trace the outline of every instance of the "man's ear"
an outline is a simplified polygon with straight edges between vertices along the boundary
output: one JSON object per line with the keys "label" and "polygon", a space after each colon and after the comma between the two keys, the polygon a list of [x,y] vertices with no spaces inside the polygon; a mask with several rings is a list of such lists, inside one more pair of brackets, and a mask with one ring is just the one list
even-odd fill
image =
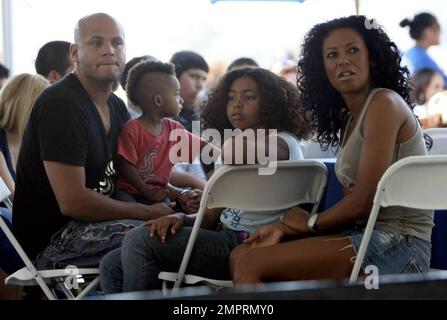
{"label": "man's ear", "polygon": [[70,47],[70,56],[75,64],[78,63],[78,48],[79,48],[78,44],[71,44]]}
{"label": "man's ear", "polygon": [[55,70],[51,70],[48,75],[47,78],[51,84],[52,84],[58,81],[62,78],[61,74],[60,74],[56,71]]}
{"label": "man's ear", "polygon": [[162,95],[158,95],[160,94],[156,95],[153,98],[154,102],[157,107],[161,107],[163,103],[163,99]]}

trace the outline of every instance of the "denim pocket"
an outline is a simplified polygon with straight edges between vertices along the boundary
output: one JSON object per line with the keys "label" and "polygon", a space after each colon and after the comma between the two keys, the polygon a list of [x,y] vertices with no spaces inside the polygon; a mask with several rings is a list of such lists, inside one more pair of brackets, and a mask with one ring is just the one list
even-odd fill
{"label": "denim pocket", "polygon": [[417,269],[421,272],[427,272],[429,268],[431,255],[431,243],[427,241],[409,235],[405,235],[403,238],[402,244],[411,251],[412,258],[410,262],[413,261],[416,265]]}

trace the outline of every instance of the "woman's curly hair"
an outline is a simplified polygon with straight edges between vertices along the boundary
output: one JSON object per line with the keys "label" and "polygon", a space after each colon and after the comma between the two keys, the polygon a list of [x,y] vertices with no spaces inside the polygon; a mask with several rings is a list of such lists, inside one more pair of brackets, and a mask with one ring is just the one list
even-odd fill
{"label": "woman's curly hair", "polygon": [[310,132],[310,126],[305,120],[300,98],[297,88],[287,81],[279,76],[265,69],[249,67],[247,68],[237,69],[229,72],[222,78],[216,88],[209,96],[203,108],[202,115],[202,123],[204,129],[213,128],[218,130],[223,137],[223,129],[234,129],[227,117],[227,106],[230,88],[234,81],[243,77],[249,77],[256,82],[260,95],[260,122],[265,129],[276,129],[279,131],[286,131],[296,135],[299,139],[303,139],[307,138]]}
{"label": "woman's curly hair", "polygon": [[311,29],[305,37],[298,64],[298,75],[297,84],[305,111],[307,120],[311,122],[311,126],[322,149],[326,150],[329,146],[338,147],[340,142],[338,134],[349,111],[339,92],[331,86],[324,68],[322,50],[324,40],[334,29],[346,28],[354,30],[362,37],[369,52],[369,58],[372,63],[371,72],[371,88],[381,87],[391,89],[401,95],[411,109],[415,106],[410,96],[411,86],[408,77],[408,69],[400,65],[401,55],[396,45],[378,25],[374,24],[364,16],[349,16],[318,24]]}

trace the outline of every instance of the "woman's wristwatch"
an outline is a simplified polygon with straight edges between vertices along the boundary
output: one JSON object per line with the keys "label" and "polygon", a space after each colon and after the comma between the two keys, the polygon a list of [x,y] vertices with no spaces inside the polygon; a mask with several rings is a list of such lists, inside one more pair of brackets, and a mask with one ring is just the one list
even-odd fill
{"label": "woman's wristwatch", "polygon": [[315,233],[318,232],[315,229],[315,225],[318,218],[318,214],[314,213],[313,215],[312,213],[308,219],[307,224],[308,229]]}

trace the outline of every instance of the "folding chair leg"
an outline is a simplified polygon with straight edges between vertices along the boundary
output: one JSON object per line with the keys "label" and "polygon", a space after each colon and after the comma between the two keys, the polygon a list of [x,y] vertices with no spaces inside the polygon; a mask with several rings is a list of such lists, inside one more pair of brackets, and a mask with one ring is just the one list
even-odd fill
{"label": "folding chair leg", "polygon": [[36,280],[38,283],[40,287],[46,296],[49,300],[57,300],[55,293],[54,293],[50,290],[48,286],[45,282],[40,276],[36,276]]}
{"label": "folding chair leg", "polygon": [[75,299],[78,300],[83,299],[85,295],[89,293],[92,290],[99,284],[99,281],[100,279],[98,275],[92,282],[91,281],[87,287],[83,289]]}
{"label": "folding chair leg", "polygon": [[168,296],[169,290],[167,283],[167,281],[163,281],[162,284],[162,290],[163,296]]}
{"label": "folding chair leg", "polygon": [[57,286],[65,296],[66,298],[70,300],[74,300],[75,298],[75,296],[73,294],[66,286],[63,278],[59,278],[58,281]]}

